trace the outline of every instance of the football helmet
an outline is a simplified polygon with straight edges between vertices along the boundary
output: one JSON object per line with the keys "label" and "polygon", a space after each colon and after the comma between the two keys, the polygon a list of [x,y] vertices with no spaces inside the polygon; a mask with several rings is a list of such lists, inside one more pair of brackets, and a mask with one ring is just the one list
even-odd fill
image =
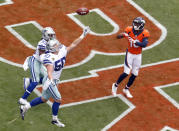
{"label": "football helmet", "polygon": [[133,25],[133,29],[137,31],[143,30],[145,24],[145,20],[141,17],[138,17],[134,19],[132,25]]}
{"label": "football helmet", "polygon": [[56,39],[50,39],[48,42],[46,47],[48,51],[52,53],[55,52],[59,51],[59,49],[61,45],[61,43]]}
{"label": "football helmet", "polygon": [[55,39],[56,37],[56,35],[54,31],[51,27],[45,27],[42,31],[42,38],[48,41],[51,39]]}

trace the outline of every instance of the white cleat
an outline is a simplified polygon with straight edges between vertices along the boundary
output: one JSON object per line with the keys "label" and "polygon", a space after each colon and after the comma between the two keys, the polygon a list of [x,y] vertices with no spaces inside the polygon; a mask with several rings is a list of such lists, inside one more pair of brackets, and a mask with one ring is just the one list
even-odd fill
{"label": "white cleat", "polygon": [[60,123],[59,119],[54,119],[50,122],[53,124],[57,125],[59,127],[65,127],[65,126],[61,121]]}
{"label": "white cleat", "polygon": [[115,96],[117,95],[117,86],[116,88],[115,83],[113,83],[112,86],[112,95]]}
{"label": "white cleat", "polygon": [[30,103],[25,99],[21,98],[20,98],[18,102],[18,103],[22,105],[26,105]]}
{"label": "white cleat", "polygon": [[129,89],[123,89],[123,93],[129,98],[133,98],[133,97],[130,92]]}
{"label": "white cleat", "polygon": [[20,113],[22,120],[24,120],[25,114],[27,111],[27,109],[25,105],[21,105],[20,108]]}
{"label": "white cleat", "polygon": [[24,87],[23,85],[24,89],[25,90],[26,90],[30,84],[30,78],[23,78],[23,83]]}

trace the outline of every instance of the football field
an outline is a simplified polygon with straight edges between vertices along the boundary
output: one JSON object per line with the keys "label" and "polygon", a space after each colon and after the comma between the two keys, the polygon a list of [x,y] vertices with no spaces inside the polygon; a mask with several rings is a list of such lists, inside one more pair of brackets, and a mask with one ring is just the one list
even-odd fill
{"label": "football field", "polygon": [[[82,0],[55,0],[51,1],[45,0],[0,0],[0,98],[0,131],[55,131],[59,130],[66,131],[160,131],[174,131],[179,130],[179,75],[179,32],[178,28],[179,20],[179,0],[149,0],[90,0],[86,1]],[[52,27],[55,30],[57,39],[68,47],[82,32],[84,26],[91,26],[91,32],[73,51],[68,54],[66,63],[61,76],[58,88],[62,96],[62,103],[60,107],[58,116],[62,122],[67,126],[62,129],[51,124],[51,107],[53,102],[51,99],[45,104],[32,108],[26,113],[24,122],[21,118],[19,110],[18,100],[24,92],[23,85],[23,77],[29,77],[29,71],[24,72],[22,65],[26,57],[33,54],[37,44],[41,37],[41,29],[48,26]],[[113,97],[111,93],[111,87],[118,77],[123,71],[123,66],[127,41],[116,39],[117,34],[123,32],[126,27],[132,24],[132,20],[138,16],[142,16],[146,21],[145,28],[150,31],[149,45],[143,50],[142,61],[142,65],[139,74],[131,88],[132,99],[126,98],[122,91],[129,77],[120,84],[118,90],[118,97]],[[39,85],[28,98],[28,102],[41,94],[43,85]],[[75,12],[79,7],[86,7],[90,10],[89,14],[82,16],[77,15]]]}

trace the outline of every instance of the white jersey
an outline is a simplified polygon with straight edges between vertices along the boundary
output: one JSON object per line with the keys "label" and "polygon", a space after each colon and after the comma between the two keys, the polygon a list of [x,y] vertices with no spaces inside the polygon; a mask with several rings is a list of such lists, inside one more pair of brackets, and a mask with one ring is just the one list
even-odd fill
{"label": "white jersey", "polygon": [[54,70],[52,74],[54,80],[55,79],[59,79],[61,75],[62,70],[64,66],[66,59],[67,51],[66,46],[62,45],[61,45],[60,49],[57,55],[52,53],[43,54],[40,56],[40,60],[44,65],[48,65],[49,64],[53,65]]}
{"label": "white jersey", "polygon": [[47,41],[44,39],[43,39],[39,41],[35,52],[33,55],[39,62],[40,60],[40,58],[39,49],[44,50],[46,49]]}

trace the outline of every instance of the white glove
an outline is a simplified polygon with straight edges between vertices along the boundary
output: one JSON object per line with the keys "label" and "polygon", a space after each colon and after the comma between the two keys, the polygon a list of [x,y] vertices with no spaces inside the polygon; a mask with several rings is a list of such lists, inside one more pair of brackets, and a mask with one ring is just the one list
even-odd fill
{"label": "white glove", "polygon": [[83,30],[83,32],[80,37],[81,38],[83,39],[90,31],[90,27],[88,26],[86,26]]}
{"label": "white glove", "polygon": [[139,42],[139,40],[135,39],[137,40],[135,40],[130,37],[128,37],[129,42],[131,42],[135,44],[137,42]]}
{"label": "white glove", "polygon": [[29,68],[28,63],[28,61],[30,57],[29,55],[25,60],[23,66],[24,71],[25,71]]}
{"label": "white glove", "polygon": [[49,89],[47,88],[51,85],[52,86],[56,86],[55,82],[54,81],[47,78],[47,79],[44,84],[43,86],[43,90]]}

